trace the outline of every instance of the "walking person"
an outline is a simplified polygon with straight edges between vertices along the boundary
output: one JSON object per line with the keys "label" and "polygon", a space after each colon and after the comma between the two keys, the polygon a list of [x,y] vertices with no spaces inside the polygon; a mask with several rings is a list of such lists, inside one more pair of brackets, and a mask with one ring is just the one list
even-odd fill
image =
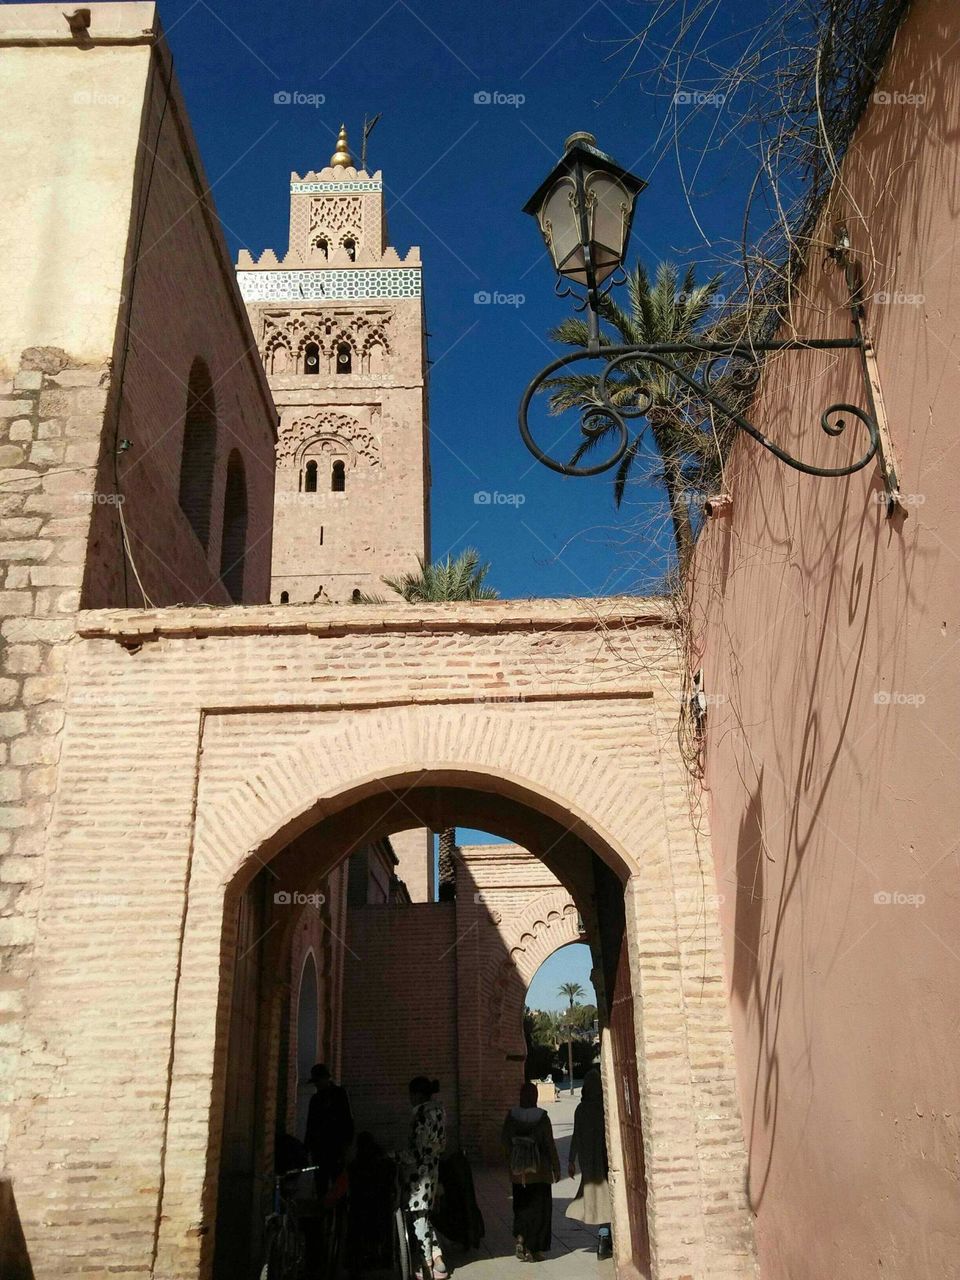
{"label": "walking person", "polygon": [[580,1101],[574,1114],[574,1127],[568,1157],[568,1175],[574,1177],[578,1160],[582,1176],[577,1196],[566,1208],[566,1218],[598,1226],[598,1257],[605,1258],[612,1256],[612,1245],[610,1232],[611,1210],[601,1072],[594,1066],[584,1076]]}
{"label": "walking person", "polygon": [[316,1090],[309,1103],[304,1143],[313,1162],[318,1168],[315,1178],[318,1198],[322,1198],[345,1169],[348,1151],[354,1135],[354,1123],[346,1090],[333,1082],[328,1067],[324,1064],[317,1064],[311,1069],[310,1080]]}
{"label": "walking person", "polygon": [[513,1205],[513,1232],[516,1243],[516,1256],[523,1261],[541,1261],[552,1243],[552,1199],[551,1184],[560,1179],[560,1165],[550,1120],[546,1111],[537,1105],[537,1086],[528,1081],[520,1089],[519,1104],[507,1113],[502,1132],[502,1143],[511,1177]]}
{"label": "walking person", "polygon": [[418,1280],[447,1280],[448,1273],[430,1216],[437,1195],[439,1162],[446,1144],[444,1106],[433,1097],[439,1090],[439,1081],[417,1076],[409,1082],[408,1091],[412,1112],[409,1145],[406,1155],[407,1178],[404,1196],[405,1206],[412,1219],[413,1229],[422,1258],[422,1265],[415,1273]]}

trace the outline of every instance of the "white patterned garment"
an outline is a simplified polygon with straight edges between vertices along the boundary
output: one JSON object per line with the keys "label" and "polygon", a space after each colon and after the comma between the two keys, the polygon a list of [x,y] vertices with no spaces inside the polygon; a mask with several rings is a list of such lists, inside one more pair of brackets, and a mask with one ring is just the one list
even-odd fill
{"label": "white patterned garment", "polygon": [[445,1116],[442,1104],[431,1099],[413,1108],[410,1142],[410,1178],[407,1190],[407,1207],[411,1213],[428,1213],[433,1207],[437,1189],[439,1161],[445,1146]]}

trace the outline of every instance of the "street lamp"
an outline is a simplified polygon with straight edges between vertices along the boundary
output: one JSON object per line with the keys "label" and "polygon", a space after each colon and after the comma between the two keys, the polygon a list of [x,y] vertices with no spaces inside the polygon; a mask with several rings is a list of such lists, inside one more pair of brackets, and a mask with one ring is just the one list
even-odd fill
{"label": "street lamp", "polygon": [[[879,385],[873,348],[865,332],[862,282],[858,266],[850,256],[847,229],[838,222],[830,255],[844,270],[854,337],[831,339],[799,338],[775,341],[713,341],[631,345],[601,344],[599,328],[600,299],[616,282],[625,258],[636,198],[648,185],[598,149],[591,133],[576,133],[567,139],[562,157],[523,208],[536,219],[558,278],[558,296],[578,296],[577,310],[587,310],[587,349],[560,357],[543,369],[527,387],[519,408],[519,431],[529,451],[548,468],[571,477],[595,475],[616,466],[630,447],[629,420],[645,417],[654,403],[653,391],[642,390],[633,406],[612,403],[610,377],[627,367],[642,380],[657,367],[666,370],[684,395],[720,413],[790,467],[807,474],[824,477],[847,476],[866,467],[878,455],[890,516],[899,507],[899,488],[888,431],[874,392]],[[865,409],[849,403],[830,404],[819,417],[822,430],[833,438],[842,435],[850,418],[864,426],[869,441],[857,461],[844,466],[820,467],[800,461],[768,438],[722,395],[718,383],[721,372],[737,393],[749,392],[760,380],[762,356],[767,352],[852,349],[858,353]],[[594,396],[580,408],[580,429],[586,441],[613,428],[616,441],[613,453],[592,466],[554,459],[536,443],[529,428],[528,413],[533,396],[557,371],[580,360],[604,359]],[[676,356],[693,357],[694,372],[688,359],[677,365]]]}
{"label": "street lamp", "polygon": [[648,184],[615,163],[611,157],[597,149],[594,135],[580,132],[567,139],[563,156],[523,209],[536,218],[558,276],[585,290],[591,325],[591,341],[598,342],[596,307],[601,286],[609,287],[625,256],[637,197]]}

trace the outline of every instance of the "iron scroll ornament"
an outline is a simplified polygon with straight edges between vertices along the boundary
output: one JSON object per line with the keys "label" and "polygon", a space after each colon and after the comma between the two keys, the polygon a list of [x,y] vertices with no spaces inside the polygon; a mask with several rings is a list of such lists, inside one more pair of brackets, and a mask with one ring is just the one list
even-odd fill
{"label": "iron scroll ornament", "polygon": [[[652,405],[652,396],[642,392],[636,404],[615,406],[609,398],[608,379],[623,366],[639,361],[659,365],[791,468],[817,477],[839,477],[852,474],[868,466],[878,452],[881,440],[874,415],[850,403],[833,403],[821,412],[820,428],[831,437],[840,437],[848,426],[844,414],[861,423],[867,431],[870,446],[858,460],[845,466],[825,468],[802,462],[772,441],[712,389],[716,366],[725,361],[735,362],[730,378],[740,390],[755,385],[761,375],[757,355],[775,351],[852,349],[863,350],[861,338],[825,340],[799,339],[750,344],[698,343],[653,344],[649,346],[611,345],[567,354],[548,365],[527,386],[519,407],[519,430],[526,447],[540,463],[561,474],[571,476],[593,476],[611,469],[621,461],[630,445],[629,420],[645,416]],[[618,438],[613,453],[600,463],[586,466],[560,462],[543,451],[533,438],[528,422],[529,404],[545,382],[559,370],[577,361],[601,358],[607,360],[598,382],[598,401],[580,406],[580,428],[586,442],[607,431],[612,422]],[[706,358],[702,380],[687,374],[668,357],[678,355],[700,355]]]}

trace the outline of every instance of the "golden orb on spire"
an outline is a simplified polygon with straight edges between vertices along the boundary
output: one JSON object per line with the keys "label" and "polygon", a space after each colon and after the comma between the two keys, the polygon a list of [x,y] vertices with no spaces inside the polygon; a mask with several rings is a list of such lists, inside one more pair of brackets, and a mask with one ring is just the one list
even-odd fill
{"label": "golden orb on spire", "polygon": [[330,167],[354,167],[354,161],[350,153],[345,125],[341,124],[335,151],[330,161]]}

